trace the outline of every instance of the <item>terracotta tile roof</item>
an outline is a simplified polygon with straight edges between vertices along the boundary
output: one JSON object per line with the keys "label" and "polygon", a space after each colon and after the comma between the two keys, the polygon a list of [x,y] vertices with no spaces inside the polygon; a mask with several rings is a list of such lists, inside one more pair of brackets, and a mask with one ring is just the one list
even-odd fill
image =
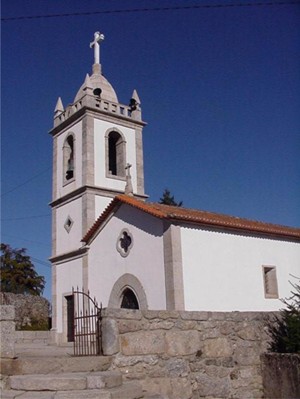
{"label": "terracotta tile roof", "polygon": [[146,203],[131,196],[123,195],[117,195],[112,201],[96,221],[83,238],[82,241],[87,243],[94,235],[102,224],[109,216],[114,211],[123,203],[131,206],[147,213],[155,217],[173,222],[185,224],[195,224],[201,226],[205,226],[225,229],[238,232],[238,231],[250,234],[256,233],[260,235],[277,237],[282,239],[287,238],[296,241],[300,241],[300,229],[278,225],[256,221],[205,211],[165,205],[157,203]]}

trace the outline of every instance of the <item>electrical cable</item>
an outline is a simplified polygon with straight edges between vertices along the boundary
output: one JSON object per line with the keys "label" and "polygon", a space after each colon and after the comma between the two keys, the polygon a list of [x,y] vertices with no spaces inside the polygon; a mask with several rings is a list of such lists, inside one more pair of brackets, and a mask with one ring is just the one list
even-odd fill
{"label": "electrical cable", "polygon": [[35,175],[22,183],[5,192],[6,193],[2,193],[1,196],[2,197],[14,191],[30,182],[41,175],[50,170],[53,167],[48,167],[48,168]]}
{"label": "electrical cable", "polygon": [[35,215],[22,217],[12,218],[6,218],[0,219],[2,222],[7,221],[13,221],[29,219],[33,219],[37,218],[48,217],[52,215],[50,214],[44,214],[42,215]]}
{"label": "electrical cable", "polygon": [[130,13],[144,12],[161,11],[186,10],[204,9],[215,8],[223,8],[246,7],[276,6],[289,5],[300,5],[300,1],[289,1],[285,2],[281,1],[279,2],[270,2],[248,3],[230,3],[226,4],[222,3],[218,4],[205,4],[185,6],[175,6],[163,7],[143,8],[121,9],[107,10],[86,12],[64,13],[60,14],[56,14],[34,15],[28,16],[6,17],[0,19],[3,21],[8,21],[21,20],[32,19],[51,18],[66,17],[81,16],[85,16],[103,14]]}
{"label": "electrical cable", "polygon": [[29,255],[30,259],[37,263],[47,267],[50,268],[51,268],[51,265],[48,263],[44,261]]}

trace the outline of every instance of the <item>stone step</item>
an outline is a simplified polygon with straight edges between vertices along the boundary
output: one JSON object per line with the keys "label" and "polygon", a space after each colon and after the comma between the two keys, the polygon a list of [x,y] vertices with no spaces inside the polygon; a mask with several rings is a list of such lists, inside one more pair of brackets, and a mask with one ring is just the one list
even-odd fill
{"label": "stone step", "polygon": [[122,376],[120,372],[114,371],[102,371],[104,372],[72,373],[50,374],[16,375],[9,377],[8,384],[11,390],[36,391],[67,391],[91,389],[97,389],[119,387],[122,383]]}
{"label": "stone step", "polygon": [[1,395],[1,399],[142,399],[143,397],[142,389],[139,383],[133,382],[126,382],[118,387],[111,388],[97,389],[80,390],[64,391],[33,391],[8,390],[2,391]]}
{"label": "stone step", "polygon": [[15,375],[38,374],[58,374],[66,372],[77,372],[100,371],[108,370],[111,364],[111,357],[103,356],[79,357],[65,356],[50,357],[47,356],[43,357],[28,357],[13,359],[1,359],[0,362],[1,373],[4,375]]}

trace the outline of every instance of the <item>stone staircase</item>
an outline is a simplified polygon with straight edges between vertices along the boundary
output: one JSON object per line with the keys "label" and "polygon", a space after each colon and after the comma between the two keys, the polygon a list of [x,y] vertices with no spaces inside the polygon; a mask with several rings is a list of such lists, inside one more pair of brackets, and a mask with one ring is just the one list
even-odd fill
{"label": "stone staircase", "polygon": [[133,382],[127,382],[123,383],[121,373],[113,371],[104,371],[100,372],[79,372],[55,374],[38,374],[16,375],[9,377],[7,383],[8,389],[2,391],[2,399],[72,399],[139,399],[143,397],[142,389],[139,383]]}
{"label": "stone staircase", "polygon": [[73,357],[61,348],[42,345],[40,352],[39,348],[31,346],[30,351],[23,351],[16,359],[1,359],[2,391],[0,395],[1,399],[117,399],[138,399],[143,398],[143,394],[141,386],[138,382],[123,382],[121,372],[108,370],[111,364],[111,357]]}

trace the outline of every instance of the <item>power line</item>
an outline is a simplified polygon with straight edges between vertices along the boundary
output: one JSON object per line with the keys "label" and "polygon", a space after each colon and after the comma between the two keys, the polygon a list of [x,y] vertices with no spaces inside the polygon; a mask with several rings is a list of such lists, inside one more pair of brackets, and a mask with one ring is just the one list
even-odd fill
{"label": "power line", "polygon": [[50,214],[44,214],[42,215],[35,215],[22,217],[12,218],[5,218],[1,219],[2,223],[4,221],[13,221],[29,219],[33,219],[37,218],[48,217],[52,215]]}
{"label": "power line", "polygon": [[51,267],[50,263],[48,263],[44,261],[29,255],[30,259],[34,261],[36,263],[38,263],[49,268],[51,268]]}
{"label": "power line", "polygon": [[46,172],[50,169],[52,168],[50,167],[48,167],[48,168],[44,170],[33,176],[27,180],[20,184],[9,190],[4,193],[1,194],[1,198],[2,197],[14,191],[30,182]]}
{"label": "power line", "polygon": [[5,231],[4,234],[2,231],[2,236],[4,236],[18,240],[30,243],[37,244],[49,247],[50,244],[49,243],[32,240],[29,240],[23,237],[19,237],[9,234],[8,235]]}
{"label": "power line", "polygon": [[6,17],[0,19],[3,21],[8,21],[21,20],[32,19],[51,18],[66,17],[81,16],[85,16],[101,14],[133,13],[142,12],[162,11],[183,10],[203,9],[216,8],[224,8],[247,7],[276,6],[289,5],[300,5],[299,1],[282,1],[278,2],[270,2],[248,3],[208,4],[181,6],[158,7],[148,8],[143,8],[121,9],[107,10],[86,12],[68,13],[55,14],[35,15],[28,16]]}

